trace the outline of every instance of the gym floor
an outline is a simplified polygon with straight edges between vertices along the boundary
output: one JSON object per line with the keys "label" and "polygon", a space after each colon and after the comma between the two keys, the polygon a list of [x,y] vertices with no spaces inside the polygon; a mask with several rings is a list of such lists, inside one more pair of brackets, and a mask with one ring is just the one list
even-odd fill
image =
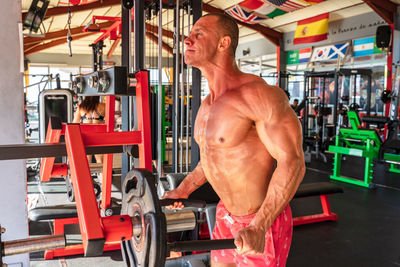
{"label": "gym floor", "polygon": [[[376,163],[374,171],[374,182],[377,186],[373,190],[344,183],[334,182],[344,188],[344,193],[333,195],[329,197],[332,210],[338,215],[338,222],[324,222],[299,226],[295,226],[290,254],[287,263],[288,267],[309,266],[400,266],[400,206],[400,174],[389,173],[386,166]],[[103,256],[94,258],[72,257],[47,261],[43,261],[43,253],[31,253],[31,266],[125,266],[123,262],[119,251],[106,252]],[[327,154],[328,159],[327,163],[314,159],[308,166],[303,183],[329,181],[329,176],[332,172],[332,156]],[[319,197],[311,197],[309,198],[296,199],[291,202],[292,211],[294,216],[301,216],[321,212]],[[364,165],[361,159],[350,157],[342,163],[343,169],[343,175],[354,177],[362,177]],[[41,189],[52,194],[46,194],[47,202],[60,201],[66,201],[64,184],[60,181]],[[30,222],[30,235],[49,234],[49,222]],[[38,193],[38,189],[32,181],[28,186],[28,190],[32,196]],[[116,193],[118,188],[113,188]]]}

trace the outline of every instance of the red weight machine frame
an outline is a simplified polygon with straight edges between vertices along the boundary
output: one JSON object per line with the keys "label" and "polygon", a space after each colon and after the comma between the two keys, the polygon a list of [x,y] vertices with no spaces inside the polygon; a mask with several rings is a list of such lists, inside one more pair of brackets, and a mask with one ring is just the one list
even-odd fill
{"label": "red weight machine frame", "polygon": [[[83,134],[87,134],[106,133],[114,132],[115,97],[116,96],[106,96],[105,124],[84,124],[80,125],[80,129]],[[105,154],[104,156],[102,178],[102,189],[101,208],[104,210],[111,206],[111,188],[112,172],[113,154]],[[66,177],[68,174],[68,166],[64,163],[55,163],[55,157],[43,158],[41,163],[40,172],[41,182],[48,182],[53,177]],[[63,124],[61,129],[55,129],[51,124],[50,120],[46,136],[46,143],[59,143],[61,135],[65,135],[67,125]],[[95,139],[100,137],[93,136]]]}
{"label": "red weight machine frame", "polygon": [[[90,256],[102,255],[103,251],[120,249],[120,241],[132,239],[132,225],[131,218],[127,215],[117,215],[105,217],[101,217],[99,208],[93,188],[93,183],[86,154],[85,147],[131,145],[137,144],[139,149],[139,168],[144,168],[152,171],[151,148],[151,137],[149,105],[148,71],[139,71],[135,76],[137,83],[136,87],[137,109],[138,131],[114,132],[114,118],[115,96],[106,96],[106,111],[105,124],[101,125],[97,124],[63,124],[61,129],[52,129],[50,121],[46,137],[46,143],[58,143],[61,135],[65,135],[65,141],[69,162],[69,166],[76,202],[78,218],[54,219],[54,232],[60,234],[64,233],[64,225],[71,224],[79,224],[83,244],[71,245],[64,248],[49,250],[45,251],[45,259],[70,255],[83,254]],[[111,203],[112,165],[113,155],[107,154],[104,158],[103,168],[101,210],[109,207]],[[55,158],[44,158],[42,162],[40,173],[42,181],[49,181],[52,176],[67,175],[68,170],[66,164],[54,164]]]}
{"label": "red weight machine frame", "polygon": [[330,207],[329,198],[328,200],[328,195],[320,195],[321,204],[323,213],[317,214],[303,216],[293,218],[293,226],[301,225],[320,222],[327,221],[335,221],[339,220],[337,214],[333,213]]}

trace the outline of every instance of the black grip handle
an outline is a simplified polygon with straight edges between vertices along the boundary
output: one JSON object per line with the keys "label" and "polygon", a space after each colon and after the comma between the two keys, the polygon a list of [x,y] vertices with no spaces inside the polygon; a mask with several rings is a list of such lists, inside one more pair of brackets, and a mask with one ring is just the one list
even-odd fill
{"label": "black grip handle", "polygon": [[179,199],[161,199],[160,201],[160,205],[163,206],[168,206],[172,205],[176,202],[182,202],[182,204],[186,207],[200,208],[204,208],[206,207],[206,203],[205,201],[197,200]]}
{"label": "black grip handle", "polygon": [[236,245],[234,243],[234,239],[221,239],[219,240],[203,240],[185,241],[175,242],[167,244],[167,247],[168,251],[183,252],[196,251],[207,250],[205,251],[213,250],[232,249],[236,249]]}

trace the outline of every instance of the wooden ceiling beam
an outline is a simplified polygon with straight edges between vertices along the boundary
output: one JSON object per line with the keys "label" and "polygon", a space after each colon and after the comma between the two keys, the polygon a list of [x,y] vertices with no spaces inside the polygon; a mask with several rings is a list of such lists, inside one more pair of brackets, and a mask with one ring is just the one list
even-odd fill
{"label": "wooden ceiling beam", "polygon": [[[158,34],[158,28],[160,27],[146,23],[146,29],[147,31],[152,33],[154,34]],[[162,33],[163,37],[167,37],[173,39],[174,37],[174,33],[171,31],[164,29],[162,29]]]}
{"label": "wooden ceiling beam", "polygon": [[112,58],[111,57],[115,50],[119,44],[121,40],[121,38],[117,38],[112,44],[107,54],[107,58],[108,60]]}
{"label": "wooden ceiling beam", "polygon": [[[66,38],[68,32],[67,28],[66,30],[62,30],[51,32],[46,33],[44,37],[24,37],[24,45],[28,45],[36,43],[58,39],[62,38]],[[99,29],[107,28],[113,25],[114,21],[108,21],[106,22],[97,24]],[[79,27],[71,28],[71,35],[82,33],[84,28],[85,27],[81,26]]]}
{"label": "wooden ceiling beam", "polygon": [[[42,45],[45,42],[36,42],[38,43],[34,43],[28,44],[29,45],[24,44],[24,52],[28,52],[29,51],[35,47]],[[81,33],[76,33],[71,35],[74,41],[77,37],[83,34],[86,34],[86,32],[79,32]],[[46,41],[53,41],[66,39],[65,35],[64,37],[60,38],[50,39]]]}
{"label": "wooden ceiling beam", "polygon": [[[44,50],[47,49],[63,44],[67,42],[67,38],[62,38],[64,39],[59,39],[40,45],[37,46],[33,48],[28,51],[24,52],[24,55],[27,56]],[[95,32],[85,32],[74,37],[74,40],[80,39],[91,35],[97,33]]]}
{"label": "wooden ceiling beam", "polygon": [[[45,19],[54,16],[67,14],[68,12],[68,8],[70,8],[71,12],[76,12],[90,10],[101,8],[118,5],[121,5],[121,0],[101,0],[99,1],[98,1],[83,5],[72,6],[68,7],[67,6],[48,8],[45,15]],[[24,21],[27,12],[23,12],[22,15]]]}
{"label": "wooden ceiling beam", "polygon": [[[249,24],[236,20],[238,24],[256,31],[279,47],[280,41],[283,37],[282,33],[258,24]],[[60,30],[62,31],[48,32],[45,37],[41,38],[29,37],[24,37],[24,42],[27,48],[32,48],[32,45],[35,44],[46,41],[53,40],[45,45],[66,39],[67,30]],[[95,2],[83,5],[69,7],[72,12],[76,12],[96,9],[110,6],[121,5],[121,0],[102,0]],[[52,8],[49,8],[46,13],[46,18],[59,15],[64,15],[68,14],[68,7],[56,7]],[[153,41],[157,38],[156,34],[158,34],[158,26],[153,25],[146,23],[146,36]],[[210,13],[216,13],[225,14],[225,11],[204,3],[203,6],[203,10]],[[174,34],[173,32],[165,29],[162,29],[163,36],[169,38],[173,38]],[[72,35],[77,34],[82,32],[83,27],[77,27],[70,30]],[[167,44],[163,42],[163,49],[172,54],[172,48]],[[105,22],[99,24],[102,28],[106,28],[112,25],[114,22]],[[27,12],[23,12],[23,18],[25,17]],[[367,1],[379,1],[377,0],[364,0]],[[38,47],[43,47],[44,45],[42,45]],[[37,50],[35,48],[30,50]],[[91,32],[92,34],[97,32]]]}
{"label": "wooden ceiling beam", "polygon": [[[263,26],[259,24],[249,24],[235,19],[235,20],[238,24],[256,31],[261,34],[277,46],[281,45],[280,44],[280,41],[283,37],[283,33],[274,30]],[[210,13],[214,13],[225,14],[227,13],[223,10],[219,9],[205,3],[203,3],[203,11],[209,12]]]}
{"label": "wooden ceiling beam", "polygon": [[397,10],[397,5],[394,3],[388,0],[364,0],[365,3],[370,7],[383,19],[389,24],[393,24],[394,22],[394,17]]}
{"label": "wooden ceiling beam", "polygon": [[[155,35],[149,32],[146,32],[146,36],[152,41],[157,44],[158,44],[158,37]],[[167,44],[164,42],[162,42],[162,48],[170,54],[173,55],[173,48],[172,48]]]}

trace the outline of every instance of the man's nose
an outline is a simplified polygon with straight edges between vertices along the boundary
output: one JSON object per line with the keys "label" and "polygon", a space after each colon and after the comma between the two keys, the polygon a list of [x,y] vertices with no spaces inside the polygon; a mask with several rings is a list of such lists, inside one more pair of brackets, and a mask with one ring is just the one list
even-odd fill
{"label": "man's nose", "polygon": [[188,37],[187,36],[184,40],[184,44],[187,46],[193,45],[192,44],[192,40]]}

